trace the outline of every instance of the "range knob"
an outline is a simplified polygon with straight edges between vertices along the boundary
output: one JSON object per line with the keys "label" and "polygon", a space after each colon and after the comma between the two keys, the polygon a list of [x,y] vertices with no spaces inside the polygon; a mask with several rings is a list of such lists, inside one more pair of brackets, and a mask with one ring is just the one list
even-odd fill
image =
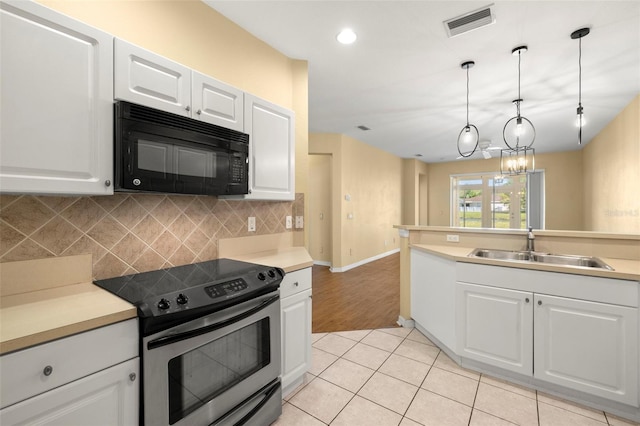
{"label": "range knob", "polygon": [[157,306],[159,309],[164,310],[169,309],[170,305],[170,301],[164,298],[163,298],[158,302]]}
{"label": "range knob", "polygon": [[271,268],[268,272],[268,276],[271,278],[274,278],[276,275],[274,270],[272,269]]}
{"label": "range knob", "polygon": [[176,301],[179,305],[183,305],[187,303],[189,299],[188,298],[187,296],[181,293],[177,296]]}
{"label": "range knob", "polygon": [[264,281],[266,279],[266,275],[262,272],[259,272],[257,276],[259,280]]}

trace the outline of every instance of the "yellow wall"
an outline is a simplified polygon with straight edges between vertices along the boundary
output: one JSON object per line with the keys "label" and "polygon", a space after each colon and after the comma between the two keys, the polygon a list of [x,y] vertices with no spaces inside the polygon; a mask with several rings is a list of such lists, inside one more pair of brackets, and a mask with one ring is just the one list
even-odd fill
{"label": "yellow wall", "polygon": [[640,234],[640,94],[583,149],[584,175],[584,189],[585,230],[596,230],[606,232],[617,232],[631,234]]}
{"label": "yellow wall", "polygon": [[[332,154],[332,193],[333,229],[332,268],[342,268],[400,247],[397,232],[393,227],[401,218],[402,160],[394,155],[368,145],[348,136],[336,134],[310,134],[309,154]],[[345,199],[349,194],[350,202]],[[353,219],[347,218],[351,214]]]}
{"label": "yellow wall", "polygon": [[427,199],[427,191],[421,191],[420,179],[422,175],[425,179],[428,174],[428,164],[414,159],[403,159],[402,202],[402,224],[411,225],[425,225],[428,223],[421,223],[420,219],[421,213],[428,206]]}
{"label": "yellow wall", "polygon": [[[545,211],[546,229],[583,230],[582,207],[582,157],[580,151],[571,151],[558,153],[536,154],[536,168],[545,170]],[[499,157],[487,160],[483,159],[429,164],[428,180],[429,220],[429,225],[436,226],[450,226],[450,174],[456,174],[490,172],[499,172]]]}

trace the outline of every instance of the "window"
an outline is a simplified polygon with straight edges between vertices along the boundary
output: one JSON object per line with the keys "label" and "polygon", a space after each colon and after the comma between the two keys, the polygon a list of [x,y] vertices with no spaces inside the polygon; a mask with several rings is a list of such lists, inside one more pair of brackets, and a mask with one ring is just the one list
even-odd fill
{"label": "window", "polygon": [[458,227],[525,229],[531,227],[538,229],[543,229],[544,221],[544,171],[537,171],[531,174],[512,176],[497,176],[493,173],[487,173],[451,176],[452,207],[451,226]]}

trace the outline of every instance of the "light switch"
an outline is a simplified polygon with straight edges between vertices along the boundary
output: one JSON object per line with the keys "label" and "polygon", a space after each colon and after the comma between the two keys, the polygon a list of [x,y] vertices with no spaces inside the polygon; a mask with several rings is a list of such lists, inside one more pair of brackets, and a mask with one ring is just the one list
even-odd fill
{"label": "light switch", "polygon": [[256,230],[256,218],[254,217],[248,217],[248,228],[247,226],[248,232],[255,232]]}
{"label": "light switch", "polygon": [[285,228],[287,229],[291,229],[292,227],[292,216],[288,215],[290,216],[286,216],[285,223]]}

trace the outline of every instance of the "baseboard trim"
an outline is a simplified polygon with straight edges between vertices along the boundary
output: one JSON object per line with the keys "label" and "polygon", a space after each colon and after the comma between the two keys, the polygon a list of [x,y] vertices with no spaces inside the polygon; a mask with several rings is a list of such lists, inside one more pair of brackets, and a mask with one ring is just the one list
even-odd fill
{"label": "baseboard trim", "polygon": [[314,265],[325,266],[331,266],[331,262],[327,261],[315,260],[313,262]]}
{"label": "baseboard trim", "polygon": [[406,319],[400,315],[398,318],[397,324],[402,327],[407,328],[414,328],[415,326],[415,321],[411,319]]}
{"label": "baseboard trim", "polygon": [[335,268],[333,267],[329,270],[332,272],[345,272],[368,263],[375,261],[396,253],[400,252],[399,248],[365,259],[364,259],[355,263],[341,267]]}

